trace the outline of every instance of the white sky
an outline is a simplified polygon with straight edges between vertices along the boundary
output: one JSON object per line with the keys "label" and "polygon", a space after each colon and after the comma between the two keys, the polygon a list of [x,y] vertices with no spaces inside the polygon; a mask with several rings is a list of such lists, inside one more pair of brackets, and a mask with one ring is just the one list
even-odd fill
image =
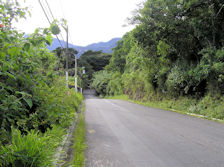
{"label": "white sky", "polygon": [[[115,37],[121,37],[127,32],[134,28],[133,26],[122,27],[128,24],[126,20],[127,18],[132,16],[132,12],[137,8],[137,4],[141,3],[144,0],[47,0],[50,6],[54,16],[57,19],[65,18],[68,22],[69,29],[71,38],[70,38],[69,42],[75,45],[85,46],[89,44],[104,41],[108,41]],[[27,20],[20,20],[16,25],[17,28],[27,33],[32,33],[38,27],[49,27],[49,24],[42,10],[38,0],[26,0],[26,6],[30,7],[32,16],[27,18]],[[47,10],[47,6],[45,0],[41,0],[45,7]],[[23,0],[18,0],[22,5]],[[64,40],[65,38],[65,34],[63,34]]]}

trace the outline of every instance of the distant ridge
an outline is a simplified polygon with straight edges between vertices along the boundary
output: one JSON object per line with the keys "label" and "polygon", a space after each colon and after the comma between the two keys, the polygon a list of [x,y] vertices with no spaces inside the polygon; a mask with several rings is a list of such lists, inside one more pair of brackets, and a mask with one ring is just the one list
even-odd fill
{"label": "distant ridge", "polygon": [[[117,42],[121,40],[121,38],[115,38],[111,39],[111,40],[107,42],[103,42],[95,43],[85,46],[86,47],[81,46],[73,45],[69,43],[68,46],[72,48],[73,48],[78,51],[78,57],[79,57],[85,52],[89,50],[97,51],[101,51],[100,50],[104,53],[112,53],[112,49],[117,46]],[[53,42],[52,42],[51,46],[48,46],[48,49],[51,51],[57,48],[57,47],[61,47],[61,46],[58,40],[54,38]],[[61,40],[61,43],[64,48],[66,44],[66,42]]]}

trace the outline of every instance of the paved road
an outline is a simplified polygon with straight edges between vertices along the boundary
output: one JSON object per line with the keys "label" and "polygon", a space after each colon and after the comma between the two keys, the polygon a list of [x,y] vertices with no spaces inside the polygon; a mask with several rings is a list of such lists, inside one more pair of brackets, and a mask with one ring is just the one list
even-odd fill
{"label": "paved road", "polygon": [[86,159],[87,157],[86,167],[224,167],[224,125],[218,123],[189,116],[183,115],[177,113],[150,108],[124,101],[116,100],[97,99],[97,98],[88,94],[86,101],[87,143],[88,147],[86,151]]}

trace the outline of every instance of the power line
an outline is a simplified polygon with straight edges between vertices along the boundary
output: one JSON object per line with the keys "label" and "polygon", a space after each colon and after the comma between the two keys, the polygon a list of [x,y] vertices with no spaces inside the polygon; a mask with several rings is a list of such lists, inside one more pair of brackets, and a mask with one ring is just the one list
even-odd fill
{"label": "power line", "polygon": [[[61,9],[63,17],[66,18],[65,15],[65,13],[63,9],[63,5],[61,1],[62,0],[59,0],[60,5],[59,5]],[[73,41],[72,40],[70,30],[68,33],[71,43],[74,45]]]}
{"label": "power line", "polygon": [[[49,12],[50,11],[51,16],[55,21],[55,18],[49,4],[47,1],[47,0],[44,1],[46,2]],[[63,16],[65,19],[65,16],[61,1],[62,0],[59,0],[60,5]],[[72,40],[70,31],[67,33],[69,33],[69,37],[72,44],[74,45]],[[60,34],[60,35],[63,41],[65,41],[61,33]],[[50,19],[48,18],[49,23],[50,21]]]}
{"label": "power line", "polygon": [[[50,19],[49,18],[40,0],[39,1],[39,3],[45,15],[45,16],[47,19],[50,25],[51,25]],[[63,48],[63,47],[60,40],[59,39],[57,35],[56,36],[56,37],[60,44],[62,48]]]}
{"label": "power line", "polygon": [[[48,4],[47,0],[44,1],[46,2],[49,12],[50,10],[51,17],[52,15],[53,20],[55,20],[55,18],[49,4]],[[60,35],[63,41],[65,41],[61,33],[60,34]]]}
{"label": "power line", "polygon": [[46,12],[40,0],[39,0],[39,4],[40,4],[45,15],[45,16],[50,24],[51,24]]}
{"label": "power line", "polygon": [[[49,4],[47,1],[47,0],[44,1],[46,2],[49,12],[50,10],[51,17],[52,15],[53,20],[55,20],[55,18]],[[64,42],[65,41],[61,33],[60,34],[61,38]]]}
{"label": "power line", "polygon": [[[77,86],[77,57],[75,54],[75,87],[76,93],[78,91]],[[66,49],[68,49],[68,35],[71,40],[71,43],[74,45],[71,38],[70,31],[68,31],[68,25],[67,28],[67,32],[66,30],[67,34],[66,39],[67,39],[66,44]],[[61,0],[58,1],[60,1],[60,5],[62,12],[64,19],[65,17],[65,16],[62,5]],[[67,73],[66,73],[67,75],[69,74]]]}
{"label": "power line", "polygon": [[52,12],[50,7],[47,1],[48,0],[45,0],[46,3],[51,15],[53,19],[54,21],[55,19]]}

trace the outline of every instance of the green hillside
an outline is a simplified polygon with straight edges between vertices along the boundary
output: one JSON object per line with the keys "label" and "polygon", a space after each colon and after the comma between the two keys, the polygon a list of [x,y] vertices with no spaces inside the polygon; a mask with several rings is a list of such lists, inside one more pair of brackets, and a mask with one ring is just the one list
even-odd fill
{"label": "green hillside", "polygon": [[[132,24],[136,24],[136,28],[124,35],[122,39],[114,50],[110,62],[105,71],[95,74],[92,86],[103,96],[110,95],[117,95],[126,94],[132,99],[155,102],[156,103],[167,103],[167,108],[175,108],[189,112],[205,115],[222,119],[224,118],[224,44],[224,9],[222,0],[207,1],[195,0],[187,1],[177,0],[171,1],[151,0],[147,0],[137,11],[130,21]],[[183,107],[174,107],[178,102]]]}

